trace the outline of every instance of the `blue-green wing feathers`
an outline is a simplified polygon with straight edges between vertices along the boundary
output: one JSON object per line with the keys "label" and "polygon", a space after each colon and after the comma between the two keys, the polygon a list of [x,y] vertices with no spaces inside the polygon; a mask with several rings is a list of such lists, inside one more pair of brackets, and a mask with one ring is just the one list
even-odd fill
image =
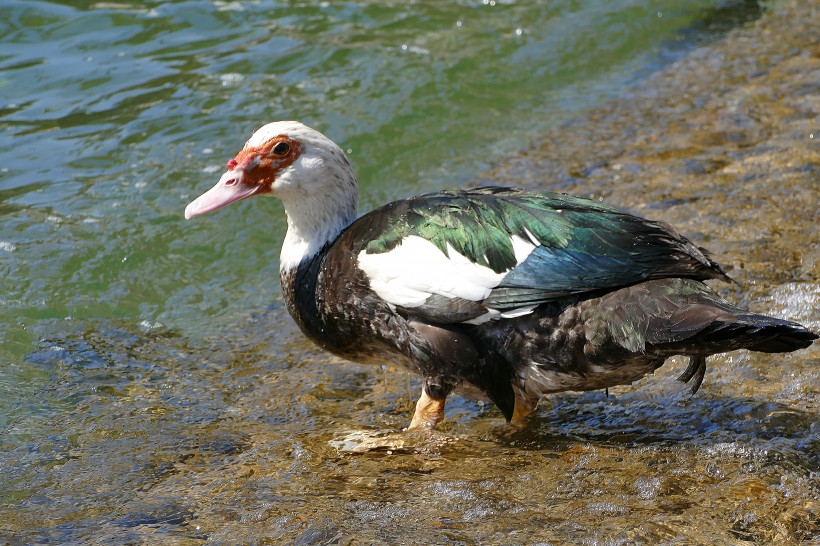
{"label": "blue-green wing feathers", "polygon": [[[508,272],[481,304],[502,311],[537,305],[573,294],[618,288],[651,279],[677,277],[702,280],[712,278],[728,279],[723,271],[707,254],[664,223],[647,220],[591,200],[567,195],[496,187],[486,187],[463,191],[429,194],[393,203],[363,217],[360,222],[370,218],[364,250],[369,254],[390,252],[408,236],[417,236],[429,241],[447,255],[450,247],[473,262],[491,269],[498,274]],[[512,239],[514,235],[526,242],[538,244],[521,263],[517,262]],[[416,314],[429,312],[434,319],[443,300],[437,298],[438,303],[415,308]]]}

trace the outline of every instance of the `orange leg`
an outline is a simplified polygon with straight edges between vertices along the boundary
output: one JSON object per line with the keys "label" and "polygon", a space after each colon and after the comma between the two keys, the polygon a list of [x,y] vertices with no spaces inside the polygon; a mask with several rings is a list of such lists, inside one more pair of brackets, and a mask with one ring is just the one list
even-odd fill
{"label": "orange leg", "polygon": [[437,399],[430,397],[422,388],[422,393],[416,404],[416,408],[410,425],[404,430],[411,430],[421,428],[432,429],[443,419],[446,398]]}
{"label": "orange leg", "polygon": [[516,397],[514,407],[514,411],[510,422],[517,425],[521,425],[525,423],[527,418],[534,412],[537,406],[538,400],[523,400]]}

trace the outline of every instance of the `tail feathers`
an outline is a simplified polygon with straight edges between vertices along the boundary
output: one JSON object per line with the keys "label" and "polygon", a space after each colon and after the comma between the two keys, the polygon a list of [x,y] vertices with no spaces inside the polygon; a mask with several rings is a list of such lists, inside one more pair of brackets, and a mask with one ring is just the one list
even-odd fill
{"label": "tail feathers", "polygon": [[771,353],[795,351],[810,346],[819,336],[798,323],[748,312],[728,303],[701,282],[688,279],[663,279],[655,281],[649,281],[608,293],[599,300],[593,300],[595,305],[586,311],[585,320],[594,325],[593,319],[599,319],[605,326],[612,342],[629,351],[656,354],[708,355],[742,349]]}
{"label": "tail feathers", "polygon": [[757,315],[755,317],[766,319],[769,323],[760,329],[760,340],[747,348],[751,350],[769,353],[789,352],[809,347],[819,336],[798,323]]}
{"label": "tail feathers", "polygon": [[[747,314],[735,317],[732,322],[715,321],[699,332],[693,339],[709,354],[743,348],[754,351],[773,353],[789,352],[805,348],[811,345],[819,336],[797,323],[762,315]],[[706,370],[706,354],[689,355],[689,364],[677,379],[685,384],[691,382],[691,394],[696,393],[702,384]]]}
{"label": "tail feathers", "polygon": [[798,323],[745,311],[724,300],[701,282],[685,279],[663,279],[641,283],[607,294],[595,310],[605,317],[610,339],[628,351],[660,356],[684,355],[689,357],[689,365],[678,379],[691,383],[693,392],[700,387],[705,371],[705,358],[711,355],[741,349],[771,353],[791,352],[809,347],[819,336]]}
{"label": "tail feathers", "polygon": [[745,314],[736,316],[730,321],[718,320],[705,327],[696,337],[707,345],[713,343],[718,346],[724,343],[728,345],[727,351],[736,348],[744,348],[749,350],[770,353],[791,352],[809,347],[819,336],[797,323],[757,314]]}
{"label": "tail feathers", "polygon": [[710,302],[704,304],[699,302],[677,310],[667,317],[657,317],[649,321],[645,341],[657,347],[676,348],[681,351],[675,354],[704,354],[708,355],[740,349],[771,353],[789,352],[809,347],[819,336],[800,324],[763,315],[753,314],[732,307],[722,302],[720,306]]}

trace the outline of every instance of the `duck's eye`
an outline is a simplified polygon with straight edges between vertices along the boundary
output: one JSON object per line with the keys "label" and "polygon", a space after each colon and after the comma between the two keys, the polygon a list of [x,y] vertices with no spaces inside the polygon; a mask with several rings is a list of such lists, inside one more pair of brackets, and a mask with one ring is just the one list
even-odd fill
{"label": "duck's eye", "polygon": [[273,155],[282,156],[287,155],[290,150],[290,145],[286,142],[278,142],[272,150]]}

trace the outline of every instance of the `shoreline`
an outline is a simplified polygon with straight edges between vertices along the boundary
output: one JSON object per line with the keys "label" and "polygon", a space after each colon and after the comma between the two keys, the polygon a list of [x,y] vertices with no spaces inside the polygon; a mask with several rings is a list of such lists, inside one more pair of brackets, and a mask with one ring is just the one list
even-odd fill
{"label": "shoreline", "polygon": [[[773,286],[785,282],[819,284],[820,242],[818,235],[820,191],[820,9],[820,2],[807,5],[791,1],[765,12],[761,18],[731,31],[724,37],[692,51],[682,59],[639,82],[620,96],[545,133],[540,143],[480,177],[485,181],[586,195],[652,218],[667,221],[697,244],[706,247],[748,293],[737,297],[759,299]],[[819,324],[816,312],[810,321]]]}

